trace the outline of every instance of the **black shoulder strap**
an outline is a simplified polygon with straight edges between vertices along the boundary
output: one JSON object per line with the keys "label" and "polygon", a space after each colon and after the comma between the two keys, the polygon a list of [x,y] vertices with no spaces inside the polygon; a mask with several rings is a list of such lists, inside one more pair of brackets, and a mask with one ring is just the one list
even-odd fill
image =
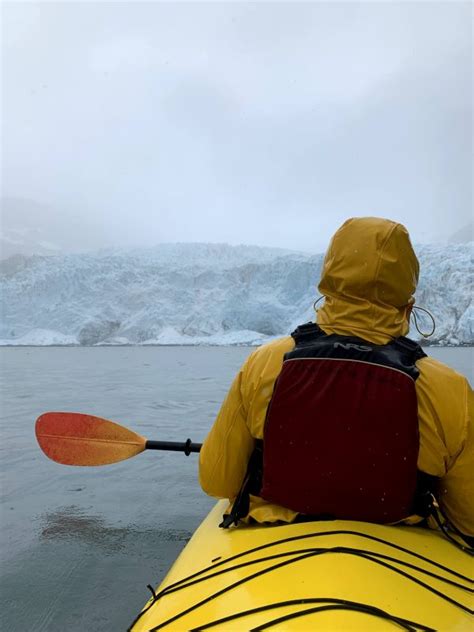
{"label": "black shoulder strap", "polygon": [[420,359],[428,356],[423,350],[419,343],[406,337],[401,336],[397,338],[393,341],[394,346],[401,348],[402,350],[411,352],[414,356],[414,360],[415,362]]}
{"label": "black shoulder strap", "polygon": [[[327,336],[319,326],[317,323],[309,322],[298,326],[291,334],[297,346],[308,344],[321,337]],[[392,341],[392,345],[399,348],[405,352],[409,352],[414,355],[415,361],[427,356],[421,347],[419,343],[404,336],[400,336]]]}
{"label": "black shoulder strap", "polygon": [[319,326],[319,325],[313,322],[308,322],[297,327],[291,334],[291,335],[295,341],[295,344],[298,346],[310,343],[316,339],[320,337],[325,335]]}

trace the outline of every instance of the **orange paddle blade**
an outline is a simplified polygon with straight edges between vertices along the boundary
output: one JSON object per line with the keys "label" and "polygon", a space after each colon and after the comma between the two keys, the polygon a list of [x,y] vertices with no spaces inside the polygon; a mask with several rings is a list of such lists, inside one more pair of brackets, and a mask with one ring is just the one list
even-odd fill
{"label": "orange paddle blade", "polygon": [[65,465],[95,466],[113,463],[130,458],[145,450],[146,439],[132,431],[106,419],[79,413],[57,412],[50,412],[42,415],[37,419],[35,430],[38,443],[45,454],[52,460]]}

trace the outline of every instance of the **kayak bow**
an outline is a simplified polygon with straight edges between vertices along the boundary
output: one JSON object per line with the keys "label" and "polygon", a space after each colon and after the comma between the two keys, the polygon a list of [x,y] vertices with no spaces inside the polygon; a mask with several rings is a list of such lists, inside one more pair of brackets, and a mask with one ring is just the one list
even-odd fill
{"label": "kayak bow", "polygon": [[407,630],[465,630],[472,624],[472,569],[469,556],[458,550],[438,533],[425,528],[402,526],[388,526],[347,521],[308,522],[275,526],[253,526],[227,530],[217,528],[227,503],[220,501],[197,530],[160,586],[131,627],[132,632],[156,630],[201,630],[208,629],[233,630],[390,630],[396,625]]}

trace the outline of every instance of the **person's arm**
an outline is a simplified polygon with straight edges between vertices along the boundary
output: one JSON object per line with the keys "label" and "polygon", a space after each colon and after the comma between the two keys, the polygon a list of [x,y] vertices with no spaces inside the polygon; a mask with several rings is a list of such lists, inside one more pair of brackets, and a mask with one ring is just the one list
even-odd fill
{"label": "person's arm", "polygon": [[246,361],[235,378],[211,430],[205,440],[200,453],[199,464],[199,479],[202,489],[208,494],[215,497],[233,499],[238,494],[245,475],[249,458],[254,446],[254,440],[247,427],[247,403],[243,400],[242,385],[249,360]]}
{"label": "person's arm", "polygon": [[465,430],[459,453],[454,458],[440,484],[439,493],[439,500],[443,511],[448,519],[461,533],[470,538],[474,538],[474,394],[466,379],[463,406],[465,413]]}

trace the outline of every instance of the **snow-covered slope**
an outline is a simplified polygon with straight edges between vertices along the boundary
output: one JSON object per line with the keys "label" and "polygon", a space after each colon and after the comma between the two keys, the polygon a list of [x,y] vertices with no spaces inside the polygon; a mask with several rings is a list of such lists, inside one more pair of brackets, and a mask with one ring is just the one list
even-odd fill
{"label": "snow-covered slope", "polygon": [[[164,244],[151,249],[139,251],[105,251],[84,255],[16,257],[0,262],[2,294],[2,315],[0,325],[0,344],[83,344],[258,344],[272,337],[289,333],[294,326],[313,317],[312,303],[317,296],[316,284],[319,277],[323,257],[275,249],[217,244]],[[472,305],[472,243],[446,246],[422,246],[417,248],[422,274],[417,294],[417,303],[430,309],[436,317],[437,329],[432,341],[454,344],[474,344],[474,309]]]}

